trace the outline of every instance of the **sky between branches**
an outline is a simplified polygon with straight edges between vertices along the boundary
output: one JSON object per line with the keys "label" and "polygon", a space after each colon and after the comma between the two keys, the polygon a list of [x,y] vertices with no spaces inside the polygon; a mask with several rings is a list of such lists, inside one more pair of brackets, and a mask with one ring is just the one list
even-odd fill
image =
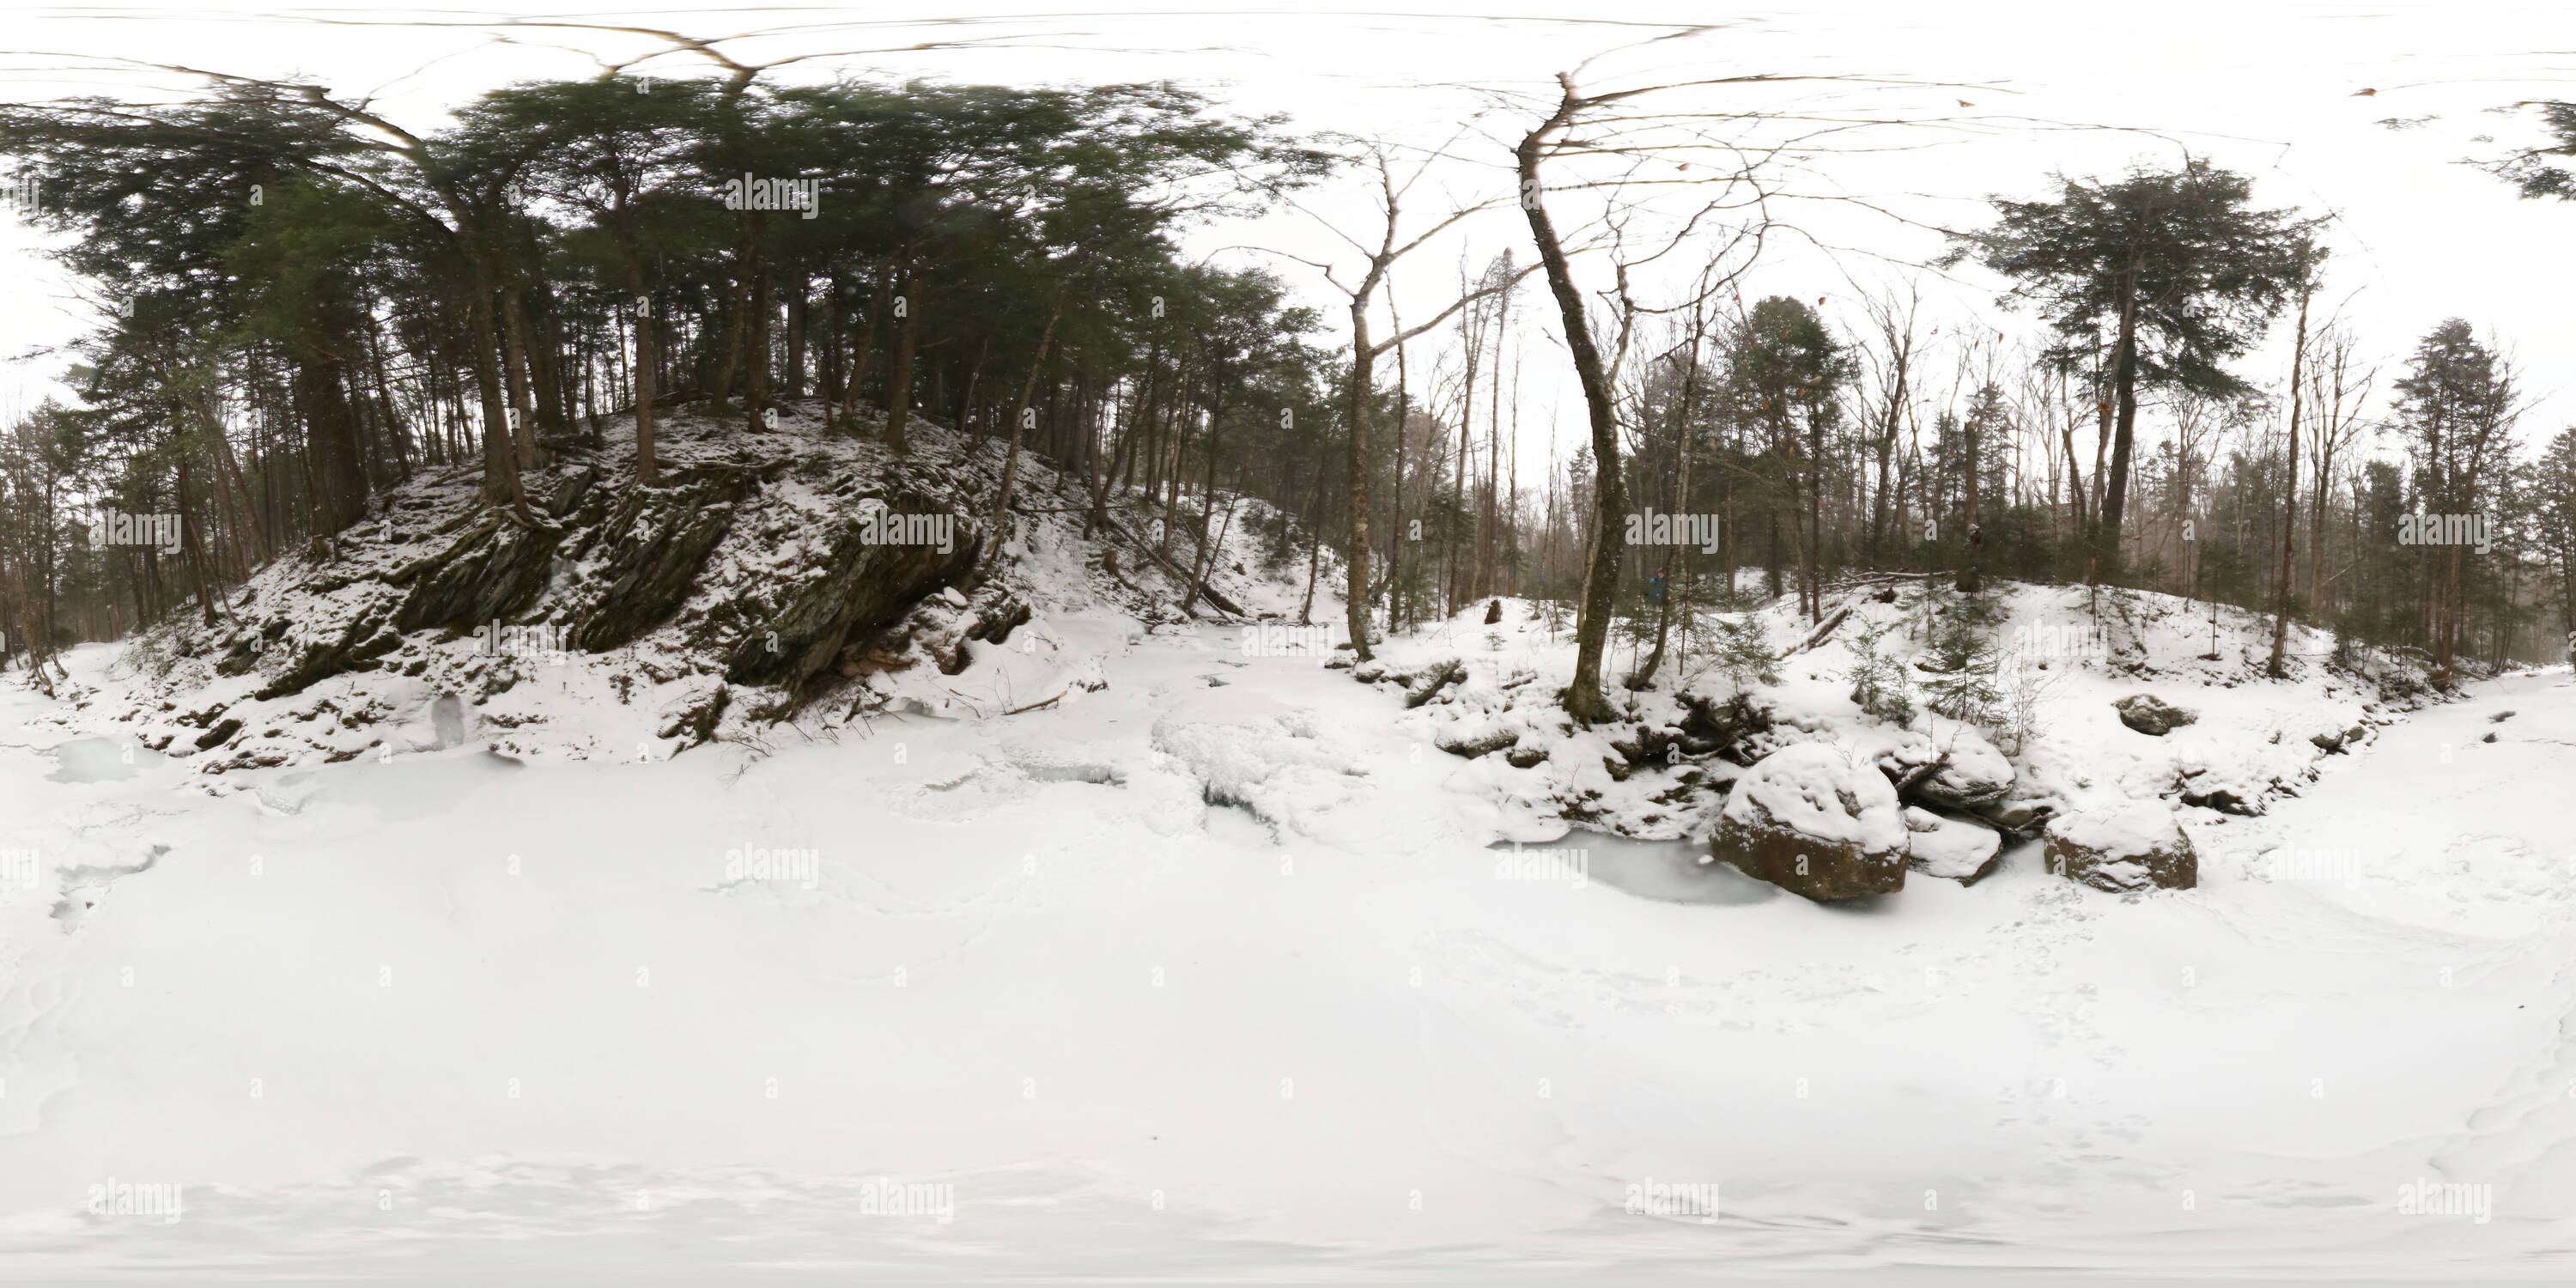
{"label": "sky between branches", "polygon": [[[1723,12],[1681,3],[1404,4],[1399,7],[1202,4],[1107,10],[1095,4],[925,0],[902,9],[777,5],[735,11],[673,7],[553,12],[578,21],[676,28],[703,37],[776,29],[724,47],[749,62],[830,50],[884,50],[931,40],[980,42],[969,47],[810,60],[771,74],[783,84],[849,71],[1016,84],[1172,79],[1213,93],[1238,113],[1287,113],[1294,129],[1376,136],[1409,148],[1455,147],[1413,196],[1417,228],[1450,202],[1504,194],[1506,149],[1525,119],[1506,106],[1462,140],[1459,123],[1491,101],[1481,90],[1553,96],[1552,75],[1599,54],[1586,86],[1617,87],[1751,73],[1882,77],[1920,84],[1728,90],[1656,100],[1678,110],[1762,106],[1931,122],[1844,138],[1843,145],[1887,150],[1819,158],[1799,190],[1863,198],[1887,215],[1848,205],[1804,206],[1796,218],[1831,249],[1777,239],[1742,291],[1820,299],[1837,324],[1860,324],[1854,288],[1889,282],[1942,248],[1934,227],[1983,223],[1986,195],[2040,196],[2053,169],[2083,178],[2200,154],[2255,178],[2258,203],[2336,213],[2325,308],[2340,304],[2373,358],[2394,362],[2443,317],[2462,316],[2503,344],[2524,369],[2527,439],[2576,421],[2576,320],[2560,301],[2576,271],[2576,205],[2520,201],[2509,186],[2462,163],[2538,139],[2531,116],[2490,111],[2525,99],[2576,97],[2576,7],[2542,3],[2192,3],[2118,7],[2002,3],[1793,5]],[[197,87],[188,78],[121,70],[110,59],[169,62],[247,75],[309,75],[420,130],[478,91],[516,80],[586,76],[655,44],[617,34],[463,24],[540,16],[542,10],[390,10],[207,5],[35,7],[13,16],[0,58],[0,97],[22,102],[86,92],[162,100]],[[97,316],[24,225],[0,223],[0,414],[56,394],[61,360],[29,351],[68,340]],[[1239,267],[1268,264],[1339,327],[1337,299],[1301,260],[1351,258],[1318,218],[1364,236],[1374,220],[1367,186],[1349,174],[1301,196],[1301,212],[1196,230],[1188,249]],[[1520,391],[1523,484],[1540,477],[1552,419],[1560,452],[1581,438],[1581,404],[1535,282],[1518,299],[1528,357]],[[1400,265],[1394,299],[1415,320],[1430,315],[1498,249],[1528,258],[1526,227],[1506,205]],[[1951,279],[1925,271],[1926,325],[2021,338],[2036,320],[1994,308],[1997,284],[1972,268]],[[2287,325],[2238,369],[2259,384],[2285,374]],[[702,75],[700,60],[666,56],[635,70]],[[1640,302],[1665,303],[1682,282],[1647,276]],[[1687,39],[1642,44],[1683,24],[1718,24]],[[2162,437],[2163,417],[2149,413],[2142,436]],[[1418,383],[1435,355],[1416,353]]]}

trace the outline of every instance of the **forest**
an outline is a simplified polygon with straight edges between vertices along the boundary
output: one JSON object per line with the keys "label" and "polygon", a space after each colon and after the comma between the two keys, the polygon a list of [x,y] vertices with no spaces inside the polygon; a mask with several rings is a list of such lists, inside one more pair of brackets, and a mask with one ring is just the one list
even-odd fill
{"label": "forest", "polygon": [[[813,402],[832,429],[902,449],[923,421],[1078,477],[1088,513],[1131,517],[1179,561],[1204,560],[1221,495],[1261,498],[1286,516],[1273,547],[1344,596],[1356,649],[1493,596],[1529,597],[1576,632],[1582,660],[1565,704],[1580,718],[1605,713],[1604,685],[1645,686],[1670,652],[1718,647],[1693,609],[1792,595],[1812,621],[1830,584],[1873,571],[2148,588],[2274,616],[2274,672],[2287,622],[2330,628],[2338,647],[2420,652],[2439,675],[2561,658],[2576,629],[2576,431],[2525,423],[2531,376],[2472,318],[2409,337],[2362,335],[2343,317],[2326,213],[2265,204],[2250,179],[2194,157],[2102,176],[2033,175],[1925,262],[1796,288],[1755,272],[1773,223],[1762,156],[1689,175],[1696,213],[1672,231],[1640,231],[1614,201],[1694,145],[1640,141],[1605,172],[1595,134],[1626,99],[1577,89],[1501,141],[1496,195],[1417,212],[1416,160],[1383,142],[1313,134],[1168,83],[1039,89],[926,81],[771,85],[747,68],[703,79],[610,75],[492,89],[421,132],[310,83],[218,77],[183,103],[72,99],[0,109],[15,214],[60,237],[59,259],[93,294],[99,325],[60,350],[77,401],[29,408],[0,437],[0,628],[14,666],[180,614],[226,615],[228,591],[281,557],[329,562],[340,534],[381,517],[387,493],[424,472],[479,477],[486,503],[528,522],[525,472],[631,432],[631,490],[656,487],[655,421],[689,406],[762,434],[778,406]],[[1382,222],[1336,232],[1352,251],[1339,264],[1190,254],[1186,237],[1338,190],[1363,195]],[[2492,168],[2531,199],[2575,197],[2576,105],[2542,105],[2543,142]],[[2021,336],[1926,306],[1927,279],[1991,273]],[[1585,432],[1560,445],[1521,391],[1541,365],[1572,366]],[[1431,317],[1396,317],[1386,285],[1397,267],[1457,279]],[[1406,255],[1469,226],[1452,271]],[[2262,371],[2247,356],[2286,329],[2291,360]]]}

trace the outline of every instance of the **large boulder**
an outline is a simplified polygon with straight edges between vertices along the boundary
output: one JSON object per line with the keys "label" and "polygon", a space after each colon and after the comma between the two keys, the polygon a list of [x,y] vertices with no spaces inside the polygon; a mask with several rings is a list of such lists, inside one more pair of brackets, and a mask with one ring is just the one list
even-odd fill
{"label": "large boulder", "polygon": [[2120,892],[2152,888],[2185,889],[2196,887],[2197,855],[2187,835],[2179,827],[2172,805],[2160,800],[2137,801],[2113,810],[2062,814],[2048,822],[2044,835],[2046,864],[2050,872],[2105,890]]}
{"label": "large boulder", "polygon": [[2163,736],[2174,728],[2194,723],[2197,718],[2196,712],[2167,703],[2151,694],[2139,693],[2121,699],[2114,703],[2123,724],[2135,731],[2153,736]]}
{"label": "large boulder", "polygon": [[1939,815],[1912,805],[1902,810],[1902,819],[1910,836],[1911,854],[1910,867],[1926,875],[1959,881],[1962,885],[1972,885],[1987,876],[2000,864],[2002,836],[1992,827],[1978,821]]}
{"label": "large boulder", "polygon": [[1911,849],[1895,789],[1875,766],[1829,744],[1803,743],[1783,747],[1760,760],[1733,785],[1710,840],[1711,860],[1729,862],[1745,873],[1821,902],[1901,890]]}

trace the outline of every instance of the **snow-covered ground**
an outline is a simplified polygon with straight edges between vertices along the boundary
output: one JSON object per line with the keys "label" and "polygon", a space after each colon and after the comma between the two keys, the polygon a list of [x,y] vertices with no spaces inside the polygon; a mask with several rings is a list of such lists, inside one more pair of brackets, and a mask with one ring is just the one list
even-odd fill
{"label": "snow-covered ground", "polygon": [[[2387,719],[2347,755],[2278,748],[2349,720],[2320,667],[2286,698],[2151,639],[2152,683],[2082,670],[2018,765],[2049,793],[2156,795],[2188,767],[2254,787],[2287,774],[2258,816],[2182,810],[2200,852],[2198,889],[2117,895],[2048,874],[2026,841],[1974,887],[1919,876],[1895,896],[1825,907],[1698,860],[1714,790],[1624,838],[1564,831],[1543,806],[1560,759],[1525,769],[1438,749],[1448,715],[1303,654],[1246,657],[1233,627],[1146,627],[1109,610],[1056,612],[1031,628],[1106,684],[1008,718],[903,717],[638,762],[499,758],[484,743],[209,776],[92,728],[68,705],[0,687],[0,1278],[354,1276],[460,1283],[1079,1277],[1567,1279],[1798,1274],[1810,1282],[1991,1281],[1998,1273],[2565,1281],[2576,1265],[2576,698],[2565,668],[2477,683],[2462,700]],[[1848,734],[1837,638],[1784,666],[1780,711]],[[2202,721],[2156,741],[2121,729],[2107,701],[2139,687],[2202,710]],[[93,645],[69,660],[87,690],[115,686],[116,650]],[[1389,664],[1457,645],[1465,625],[1388,647]],[[1641,794],[1610,793],[1604,823],[1635,822]]]}

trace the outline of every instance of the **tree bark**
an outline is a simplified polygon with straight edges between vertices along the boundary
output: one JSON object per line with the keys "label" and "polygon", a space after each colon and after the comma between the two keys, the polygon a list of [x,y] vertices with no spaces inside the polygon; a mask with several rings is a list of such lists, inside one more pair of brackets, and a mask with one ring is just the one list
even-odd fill
{"label": "tree bark", "polygon": [[982,558],[988,560],[1000,551],[1011,496],[1015,486],[1025,423],[1029,418],[1037,382],[1045,368],[1048,350],[1063,307],[1060,299],[1052,306],[1011,419],[1011,430],[1004,471],[985,538],[987,544]]}
{"label": "tree bark", "polygon": [[1600,671],[1625,541],[1620,519],[1627,506],[1617,438],[1613,394],[1602,358],[1591,336],[1580,293],[1541,195],[1539,165],[1547,138],[1571,123],[1582,107],[1569,76],[1559,76],[1564,95],[1557,112],[1523,137],[1515,151],[1522,207],[1559,310],[1565,338],[1585,395],[1596,473],[1596,531],[1586,579],[1582,616],[1577,625],[1577,662],[1565,700],[1568,713],[1582,724],[1610,719],[1612,710],[1600,687]]}
{"label": "tree bark", "polygon": [[2283,678],[2287,623],[2290,611],[2295,541],[2298,513],[2298,480],[2299,432],[2303,409],[2304,346],[2307,332],[2310,292],[2303,290],[2294,344],[2290,416],[2288,428],[2288,469],[2283,515],[2284,528],[2274,628],[2267,674],[2272,679]]}

